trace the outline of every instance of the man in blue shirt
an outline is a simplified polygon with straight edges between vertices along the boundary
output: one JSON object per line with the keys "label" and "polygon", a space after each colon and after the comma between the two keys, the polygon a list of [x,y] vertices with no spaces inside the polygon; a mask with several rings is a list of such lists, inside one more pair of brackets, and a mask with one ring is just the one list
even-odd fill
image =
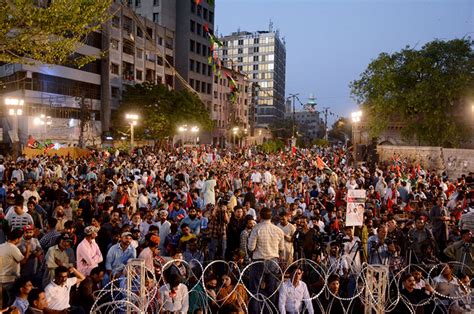
{"label": "man in blue shirt", "polygon": [[121,236],[121,240],[110,248],[107,254],[106,263],[106,270],[108,275],[111,280],[121,275],[126,265],[130,259],[136,258],[136,250],[131,246],[132,238],[132,234],[129,232],[124,232]]}
{"label": "man in blue shirt", "polygon": [[180,224],[181,227],[183,224],[187,224],[194,235],[199,236],[200,233],[201,223],[200,219],[196,216],[198,216],[197,208],[191,207],[188,211],[188,216],[183,219]]}

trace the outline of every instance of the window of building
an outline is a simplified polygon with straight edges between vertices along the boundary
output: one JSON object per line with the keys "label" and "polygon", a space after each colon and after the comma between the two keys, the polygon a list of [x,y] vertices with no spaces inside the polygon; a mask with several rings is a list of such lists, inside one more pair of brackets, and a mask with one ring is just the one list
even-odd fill
{"label": "window of building", "polygon": [[171,49],[172,51],[173,47],[173,38],[172,38],[168,36],[166,36],[165,41],[165,46],[167,49]]}
{"label": "window of building", "polygon": [[203,19],[206,20],[208,19],[208,10],[205,8],[203,8]]}
{"label": "window of building", "polygon": [[207,83],[207,94],[211,94],[212,92],[212,85],[209,83]]}
{"label": "window of building", "polygon": [[138,48],[136,50],[136,55],[137,59],[143,59],[143,50]]}
{"label": "window of building", "polygon": [[161,66],[163,66],[163,58],[161,56],[157,55],[157,64]]}
{"label": "window of building", "polygon": [[162,82],[163,78],[162,77],[158,75],[157,78],[157,84],[162,84],[163,80]]}
{"label": "window of building", "polygon": [[195,61],[191,59],[190,58],[189,69],[190,71],[194,71],[195,63]]}
{"label": "window of building", "polygon": [[213,24],[214,18],[214,13],[211,11],[209,11],[209,21],[212,25]]}
{"label": "window of building", "polygon": [[120,28],[120,17],[117,16],[113,16],[112,19],[112,26],[116,28]]}
{"label": "window of building", "polygon": [[153,22],[158,23],[159,23],[159,13],[155,13],[157,12],[153,13]]}
{"label": "window of building", "polygon": [[136,79],[138,80],[142,80],[143,78],[143,71],[137,70],[136,71]]}
{"label": "window of building", "polygon": [[153,0],[153,5],[155,6],[159,6],[159,0]]}
{"label": "window of building", "polygon": [[167,63],[166,67],[170,67],[169,66],[168,64],[171,64],[169,65],[174,66],[174,60],[173,56],[167,55],[166,54],[166,58],[168,65]]}
{"label": "window of building", "polygon": [[239,39],[241,40],[238,40],[238,45],[240,46],[244,44],[244,40],[243,39]]}
{"label": "window of building", "polygon": [[259,57],[257,56],[253,56],[253,61],[257,61],[258,62],[259,61]]}
{"label": "window of building", "polygon": [[158,36],[157,41],[155,41],[159,44],[157,45],[163,46],[163,37]]}
{"label": "window of building", "polygon": [[120,89],[119,87],[111,86],[111,97],[116,99],[119,98],[120,98]]}
{"label": "window of building", "polygon": [[143,32],[141,28],[137,26],[136,33],[137,37],[143,38]]}
{"label": "window of building", "polygon": [[253,79],[258,79],[258,73],[253,73],[252,75]]}
{"label": "window of building", "polygon": [[254,47],[253,50],[254,53],[258,53],[259,51],[259,47]]}
{"label": "window of building", "polygon": [[201,17],[202,15],[202,7],[203,6],[199,5],[197,7],[197,16]]}
{"label": "window of building", "polygon": [[202,35],[202,25],[198,23],[197,24],[197,33],[198,35]]}
{"label": "window of building", "polygon": [[206,93],[206,83],[204,82],[202,82],[201,87],[201,93]]}
{"label": "window of building", "polygon": [[190,79],[189,81],[189,85],[193,88],[194,88],[194,79]]}
{"label": "window of building", "polygon": [[111,63],[111,73],[117,75],[119,75],[120,71],[119,73],[120,69],[119,71],[119,65],[114,63]]}
{"label": "window of building", "polygon": [[243,62],[243,57],[238,57],[237,60],[239,62]]}
{"label": "window of building", "polygon": [[259,42],[259,38],[254,38],[254,44],[258,44]]}
{"label": "window of building", "polygon": [[195,42],[194,40],[190,40],[190,51],[193,52],[195,51]]}
{"label": "window of building", "polygon": [[153,39],[153,29],[149,27],[147,27],[147,33],[150,38]]}
{"label": "window of building", "polygon": [[118,50],[119,48],[119,41],[117,39],[113,39],[113,37],[110,42],[111,48],[115,50]]}
{"label": "window of building", "polygon": [[196,12],[196,5],[195,0],[190,0],[191,4],[191,12],[194,13]]}
{"label": "window of building", "polygon": [[265,74],[267,73],[262,72],[264,73],[261,73],[261,79],[265,79],[265,75],[266,76]]}
{"label": "window of building", "polygon": [[202,47],[202,56],[206,57],[207,56],[208,48],[208,46],[207,48],[204,44]]}
{"label": "window of building", "polygon": [[207,67],[203,62],[202,67],[202,74],[205,75],[206,75],[207,69]]}
{"label": "window of building", "polygon": [[224,47],[228,47],[228,43],[230,42],[227,41],[223,41],[223,45]]}
{"label": "window of building", "polygon": [[226,49],[222,50],[223,55],[228,55],[228,51],[229,50]]}
{"label": "window of building", "polygon": [[208,75],[209,77],[212,76],[212,72],[211,67],[210,65],[206,66],[208,67]]}
{"label": "window of building", "polygon": [[217,91],[214,91],[214,99],[217,99],[218,98],[218,94]]}
{"label": "window of building", "polygon": [[190,23],[190,30],[193,34],[195,31],[196,25],[195,21],[191,20]]}
{"label": "window of building", "polygon": [[243,48],[238,48],[238,54],[243,54]]}
{"label": "window of building", "polygon": [[134,56],[135,50],[134,42],[129,40],[124,39],[123,42],[123,52]]}
{"label": "window of building", "polygon": [[141,0],[135,0],[135,7],[141,7]]}
{"label": "window of building", "polygon": [[123,23],[123,29],[129,34],[133,33],[133,21],[130,17],[124,16]]}
{"label": "window of building", "polygon": [[197,54],[201,54],[201,44],[198,42],[196,42],[196,52]]}
{"label": "window of building", "polygon": [[199,73],[201,72],[201,63],[196,61],[196,72]]}
{"label": "window of building", "polygon": [[243,71],[243,66],[239,65],[238,67],[238,71],[241,72]]}
{"label": "window of building", "polygon": [[194,89],[199,92],[200,88],[200,81],[198,80],[195,81],[195,86],[193,86]]}

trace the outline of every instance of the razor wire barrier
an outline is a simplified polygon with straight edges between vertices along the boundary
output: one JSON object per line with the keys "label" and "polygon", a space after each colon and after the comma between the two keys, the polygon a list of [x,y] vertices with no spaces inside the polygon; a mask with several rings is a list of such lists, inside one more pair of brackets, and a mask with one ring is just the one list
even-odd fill
{"label": "razor wire barrier", "polygon": [[[159,288],[166,282],[167,272],[178,264],[187,271],[181,282],[187,286],[190,300],[192,295],[194,304],[189,304],[190,310],[197,303],[202,313],[224,312],[225,305],[231,300],[235,300],[237,295],[242,297],[240,304],[241,313],[279,313],[278,297],[280,289],[286,279],[291,277],[291,271],[296,266],[303,271],[302,281],[306,283],[311,297],[302,301],[311,301],[316,313],[398,313],[401,304],[411,313],[416,313],[418,308],[430,305],[435,313],[470,313],[474,294],[470,287],[464,284],[453,274],[452,288],[456,287],[457,291],[447,293],[448,285],[440,284],[439,275],[444,272],[448,264],[444,263],[431,266],[428,270],[424,265],[411,264],[396,272],[389,272],[388,266],[363,264],[361,270],[339,280],[355,284],[351,294],[333,288],[329,278],[336,271],[322,262],[318,263],[308,259],[300,259],[285,267],[273,260],[255,261],[241,268],[236,263],[223,260],[216,260],[203,265],[194,259],[188,263],[183,260],[170,260],[160,266],[160,271],[156,272],[146,267],[142,259],[133,259],[126,266],[122,276],[111,281],[102,289],[95,293],[96,300],[90,312],[95,314],[110,313],[165,313]],[[419,271],[424,282],[435,289],[432,294],[426,294],[426,299],[419,303],[412,302],[401,292],[403,274],[415,270]],[[472,269],[458,262],[448,262],[452,269],[462,269],[472,274]],[[219,278],[228,277],[232,283],[229,287],[219,284]],[[209,278],[215,279],[218,283],[213,289],[206,285]],[[273,279],[277,284],[272,290],[269,284]],[[253,311],[252,303],[257,304],[258,311]],[[250,285],[252,281],[259,283],[255,288]]]}

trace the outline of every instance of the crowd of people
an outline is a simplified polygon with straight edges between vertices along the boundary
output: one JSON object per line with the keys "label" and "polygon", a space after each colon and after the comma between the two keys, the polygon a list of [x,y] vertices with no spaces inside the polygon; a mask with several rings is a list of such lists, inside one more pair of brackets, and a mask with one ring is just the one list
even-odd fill
{"label": "crowd of people", "polygon": [[[22,313],[87,313],[104,301],[98,299],[99,292],[107,285],[124,286],[129,262],[143,261],[148,273],[147,289],[157,288],[147,311],[158,313],[253,313],[272,312],[286,313],[359,312],[366,306],[360,293],[363,283],[361,276],[366,265],[385,265],[390,279],[399,282],[397,311],[415,307],[416,312],[443,310],[461,312],[471,304],[471,276],[474,269],[472,235],[474,228],[474,173],[470,173],[454,178],[395,156],[384,163],[354,165],[350,163],[350,151],[343,147],[300,149],[268,154],[251,147],[234,150],[200,147],[153,150],[146,147],[135,149],[133,153],[96,151],[87,157],[79,158],[38,156],[0,159],[0,280],[2,312]],[[366,197],[362,226],[346,226],[347,191],[364,188]],[[432,295],[438,296],[438,305],[433,300]]]}

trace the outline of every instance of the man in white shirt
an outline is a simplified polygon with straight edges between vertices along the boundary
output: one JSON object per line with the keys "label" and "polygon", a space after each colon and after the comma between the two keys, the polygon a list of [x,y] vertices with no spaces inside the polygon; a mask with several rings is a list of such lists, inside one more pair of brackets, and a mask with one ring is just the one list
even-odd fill
{"label": "man in white shirt", "polygon": [[279,313],[284,314],[303,313],[303,302],[305,303],[306,311],[305,313],[311,314],[315,313],[312,304],[312,303],[307,286],[301,279],[303,274],[303,269],[296,267],[290,271],[290,278],[285,281],[282,285],[279,290],[279,301],[278,303]]}
{"label": "man in white shirt", "polygon": [[280,212],[279,217],[280,215],[280,221],[277,226],[284,232],[285,246],[284,261],[285,265],[289,266],[293,261],[294,248],[293,243],[293,236],[297,228],[292,224],[288,222],[291,218],[291,213],[285,212]]}
{"label": "man in white shirt", "polygon": [[36,201],[38,204],[41,199],[36,189],[36,185],[33,183],[31,183],[29,189],[24,191],[22,194],[23,198],[24,198],[24,202],[23,206],[26,207],[27,205],[27,203],[30,197],[33,196],[36,198]]}
{"label": "man in white shirt", "polygon": [[160,297],[160,304],[162,305],[162,309],[166,312],[170,313],[187,314],[189,306],[189,301],[188,290],[186,286],[180,282],[181,280],[180,276],[176,274],[171,274],[168,279],[166,284],[160,287],[159,291]]}
{"label": "man in white shirt", "polygon": [[255,169],[251,175],[251,179],[252,183],[260,183],[262,179],[262,175]]}
{"label": "man in white shirt", "polygon": [[[55,277],[53,281],[45,287],[45,292],[48,304],[49,304],[49,309],[60,311],[66,310],[70,313],[83,313],[82,308],[70,307],[70,294],[71,288],[75,285],[77,285],[85,279],[85,276],[78,271],[73,267],[69,268],[69,271],[66,267],[60,266],[55,270]],[[69,273],[73,273],[75,277],[68,278]]]}
{"label": "man in white shirt", "polygon": [[159,227],[159,233],[160,241],[159,248],[161,252],[165,252],[165,248],[164,245],[166,237],[170,234],[170,230],[171,224],[167,219],[168,215],[168,211],[163,209],[159,213],[160,221],[155,224]]}
{"label": "man in white shirt", "polygon": [[[264,207],[260,213],[261,222],[254,227],[250,235],[248,242],[248,250],[253,253],[252,257],[254,262],[250,270],[250,292],[255,295],[262,294],[266,297],[274,304],[276,304],[276,290],[279,284],[278,278],[281,278],[281,271],[278,262],[284,259],[284,232],[278,227],[271,223],[272,213],[271,209]],[[262,302],[252,299],[249,305],[249,313],[260,313]],[[261,288],[261,282],[265,282],[265,287]]]}

